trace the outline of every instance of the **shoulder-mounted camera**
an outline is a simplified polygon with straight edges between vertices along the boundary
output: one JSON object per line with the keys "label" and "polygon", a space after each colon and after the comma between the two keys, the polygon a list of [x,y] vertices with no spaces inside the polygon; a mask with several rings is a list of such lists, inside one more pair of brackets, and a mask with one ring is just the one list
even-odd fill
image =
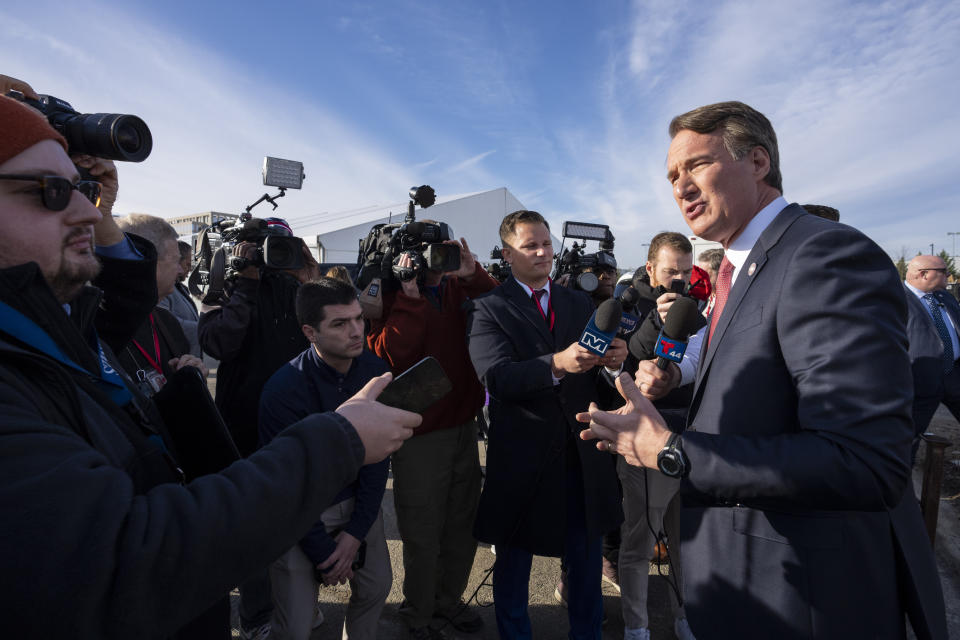
{"label": "shoulder-mounted camera", "polygon": [[[402,224],[379,224],[374,226],[365,238],[361,239],[358,257],[358,276],[356,285],[362,292],[376,278],[391,289],[397,287],[398,282],[414,279],[427,270],[442,272],[455,271],[460,268],[460,247],[444,242],[455,239],[454,231],[446,222],[416,221],[415,207],[427,208],[435,204],[435,192],[429,185],[411,188],[409,192],[410,200],[407,214]],[[398,264],[404,255],[408,256],[410,264],[402,266]]]}
{"label": "shoulder-mounted camera", "polygon": [[497,262],[492,262],[485,268],[490,276],[502,283],[506,281],[512,274],[512,269],[510,264],[503,257],[502,250],[500,246],[495,246],[490,253],[490,259]]}
{"label": "shoulder-mounted camera", "polygon": [[[617,271],[617,263],[613,253],[615,239],[608,225],[566,221],[563,225],[563,236],[562,247],[568,237],[576,239],[569,248],[562,248],[557,255],[553,280],[565,275],[570,276],[570,286],[588,293],[594,292],[599,287],[598,271],[607,270]],[[599,250],[592,253],[586,253],[587,240],[599,240]],[[582,243],[575,242],[582,239]]]}
{"label": "shoulder-mounted camera", "polygon": [[[283,197],[287,188],[300,189],[305,178],[302,163],[265,156],[263,168],[263,185],[279,187],[280,192],[272,196],[265,194],[252,204],[239,217],[217,221],[202,231],[195,245],[197,263],[188,280],[188,289],[206,305],[222,305],[229,297],[232,284],[243,270],[249,267],[273,270],[296,270],[304,267],[303,240],[295,236],[286,221],[278,217],[254,218],[250,211],[262,202],[269,202],[275,210],[278,206],[277,199]],[[255,243],[257,247],[249,257],[233,255],[235,246],[243,242]]]}

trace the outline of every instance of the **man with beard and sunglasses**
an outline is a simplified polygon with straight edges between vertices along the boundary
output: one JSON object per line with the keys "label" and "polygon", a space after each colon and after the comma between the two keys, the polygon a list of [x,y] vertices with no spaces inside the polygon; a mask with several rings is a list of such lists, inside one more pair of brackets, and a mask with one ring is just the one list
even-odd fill
{"label": "man with beard and sunglasses", "polygon": [[0,277],[0,523],[0,565],[5,629],[16,636],[90,638],[177,638],[177,631],[242,579],[265,566],[304,535],[341,487],[355,477],[361,465],[382,460],[410,435],[420,417],[373,402],[390,377],[378,377],[334,412],[309,416],[280,434],[258,455],[185,485],[162,421],[154,421],[151,405],[120,372],[113,351],[125,343],[156,303],[156,254],[152,244],[120,232],[108,213],[93,206],[101,193],[100,183],[81,183],[75,162],[108,184],[117,185],[107,162],[67,156],[65,140],[34,110],[14,100],[0,96]]}

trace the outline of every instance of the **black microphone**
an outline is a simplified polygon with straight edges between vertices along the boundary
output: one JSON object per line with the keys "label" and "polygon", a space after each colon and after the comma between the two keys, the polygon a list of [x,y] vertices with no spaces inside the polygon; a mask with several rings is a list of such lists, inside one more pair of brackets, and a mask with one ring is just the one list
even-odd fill
{"label": "black microphone", "polygon": [[681,363],[689,338],[701,325],[702,316],[699,312],[696,301],[691,298],[682,297],[676,299],[668,311],[654,348],[654,353],[657,357],[656,367],[666,370],[670,362]]}
{"label": "black microphone", "polygon": [[603,356],[616,336],[623,314],[621,303],[615,299],[609,299],[600,304],[590,319],[580,339],[579,344],[596,355]]}
{"label": "black microphone", "polygon": [[622,337],[631,335],[636,329],[641,318],[627,310],[636,311],[636,305],[640,299],[640,294],[632,285],[623,290],[617,299],[621,302],[623,309],[618,335]]}
{"label": "black microphone", "polygon": [[636,305],[639,301],[641,296],[637,290],[632,285],[622,291],[619,297],[620,301],[625,308],[630,308]]}

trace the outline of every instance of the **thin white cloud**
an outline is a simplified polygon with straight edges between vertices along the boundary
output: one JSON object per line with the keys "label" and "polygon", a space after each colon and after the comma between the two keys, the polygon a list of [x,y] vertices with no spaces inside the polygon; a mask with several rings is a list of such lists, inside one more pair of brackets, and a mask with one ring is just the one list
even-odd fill
{"label": "thin white cloud", "polygon": [[669,0],[654,0],[635,5],[632,30],[628,55],[629,70],[638,77],[645,78],[651,85],[662,74],[664,58],[672,44],[684,36],[679,33],[681,25],[680,19],[686,8],[685,4]]}
{"label": "thin white cloud", "polygon": [[[666,227],[686,232],[665,180],[666,126],[672,116],[700,105],[723,100],[743,100],[767,114],[778,132],[786,195],[791,200],[837,205],[843,220],[866,231],[891,253],[907,238],[911,247],[948,240],[945,234],[956,215],[956,168],[960,163],[960,120],[954,115],[960,94],[956,81],[960,54],[960,5],[951,2],[842,4],[817,0],[803,3],[736,2],[685,6],[684,13],[638,1],[631,30],[611,53],[601,92],[603,120],[599,139],[580,129],[557,134],[582,179],[569,182],[571,197],[568,213],[590,211],[613,227],[618,238],[635,233],[647,238]],[[946,190],[950,197],[934,198]]]}
{"label": "thin white cloud", "polygon": [[450,167],[447,171],[449,173],[456,173],[477,165],[483,160],[497,151],[495,150],[489,150],[473,156]]}
{"label": "thin white cloud", "polygon": [[[569,79],[565,69],[547,70],[554,45],[532,11],[499,6],[406,2],[388,12],[376,3],[350,3],[328,25],[338,35],[349,34],[359,51],[379,61],[372,67],[357,65],[349,91],[357,104],[376,105],[376,124],[354,121],[355,113],[333,113],[321,94],[253,74],[206,43],[136,17],[134,8],[87,4],[98,17],[79,34],[70,21],[38,21],[23,10],[0,8],[0,53],[5,73],[30,81],[40,91],[70,100],[79,110],[135,113],[146,120],[155,134],[155,152],[145,164],[122,164],[119,212],[142,211],[171,216],[211,209],[238,212],[264,192],[259,173],[264,154],[304,161],[307,178],[302,192],[289,191],[276,213],[303,223],[399,200],[413,184],[431,183],[442,195],[508,186],[555,223],[566,219],[608,222],[617,236],[617,257],[624,266],[641,263],[643,242],[662,229],[686,231],[665,181],[666,127],[672,115],[717,100],[741,99],[769,115],[779,135],[787,198],[838,206],[844,220],[863,229],[890,252],[951,240],[944,233],[954,230],[960,120],[953,115],[959,99],[960,5],[946,0],[873,3],[818,0],[671,3],[664,0],[636,0],[626,15],[614,7],[602,29],[569,46],[606,47],[610,50],[592,85],[581,79],[566,105],[547,85]],[[377,73],[404,70],[405,93],[378,81]],[[424,117],[424,104],[463,123],[459,130]],[[427,61],[430,73],[421,73],[418,64]]]}
{"label": "thin white cloud", "polygon": [[[183,41],[174,34],[160,31],[113,8],[96,12],[98,19],[85,26],[83,54],[77,53],[75,25],[68,21],[47,21],[34,27],[0,11],[0,58],[6,61],[5,73],[29,81],[36,90],[67,99],[82,112],[108,111],[135,113],[149,123],[154,139],[153,155],[143,164],[120,163],[121,187],[116,212],[142,211],[167,216],[210,210],[238,212],[267,190],[259,180],[262,157],[269,155],[304,161],[307,177],[302,192],[289,191],[276,214],[293,217],[316,211],[345,209],[361,200],[393,200],[413,183],[413,173],[392,157],[389,151],[344,120],[295,96],[282,95],[269,79],[249,77],[202,44]],[[136,39],[116,38],[116,33],[137,33]],[[37,42],[45,43],[42,56],[37,54]],[[30,49],[30,57],[16,54]]]}

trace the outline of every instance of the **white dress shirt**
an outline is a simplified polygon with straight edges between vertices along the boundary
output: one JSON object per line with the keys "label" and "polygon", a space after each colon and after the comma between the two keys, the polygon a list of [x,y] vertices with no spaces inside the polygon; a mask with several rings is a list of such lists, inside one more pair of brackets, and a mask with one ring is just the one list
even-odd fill
{"label": "white dress shirt", "polygon": [[[551,281],[548,279],[544,287],[540,288],[546,292],[540,299],[540,306],[545,316],[549,317],[549,303],[551,292]],[[522,288],[528,297],[533,297],[533,290],[531,287],[517,279],[516,281]]]}
{"label": "white dress shirt", "polygon": [[[545,291],[544,295],[539,298],[539,302],[541,310],[545,317],[549,326],[549,314],[550,306],[549,302],[551,293],[551,281],[548,279],[545,286],[540,289]],[[533,298],[533,294],[534,290],[526,284],[515,278],[516,281],[525,292],[528,297]],[[551,372],[553,385],[558,385],[562,377],[557,377]]]}
{"label": "white dress shirt", "polygon": [[759,211],[747,225],[741,233],[730,245],[725,251],[725,256],[734,268],[730,285],[731,289],[735,283],[751,251],[762,233],[782,210],[787,207],[789,202],[781,195]]}

